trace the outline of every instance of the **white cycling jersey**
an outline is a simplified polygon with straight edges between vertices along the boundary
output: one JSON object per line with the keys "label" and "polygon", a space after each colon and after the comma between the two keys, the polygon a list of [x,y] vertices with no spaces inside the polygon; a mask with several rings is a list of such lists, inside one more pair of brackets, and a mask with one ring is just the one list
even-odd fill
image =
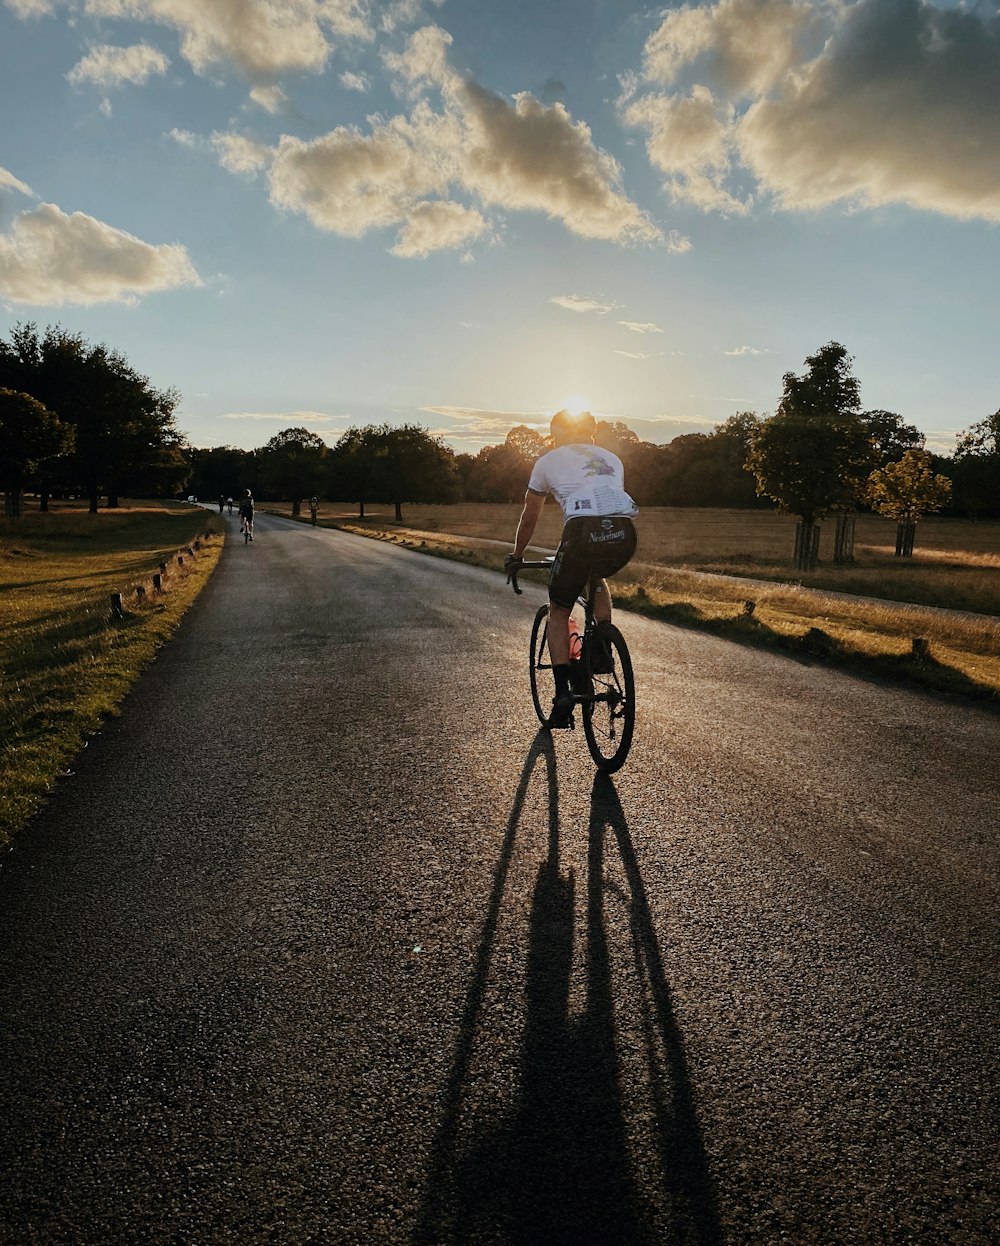
{"label": "white cycling jersey", "polygon": [[534,465],[528,484],[529,491],[541,495],[552,495],[561,506],[565,521],[576,517],[617,515],[633,517],[639,509],[624,488],[624,469],[621,460],[609,450],[587,444],[572,444],[558,447],[541,456]]}

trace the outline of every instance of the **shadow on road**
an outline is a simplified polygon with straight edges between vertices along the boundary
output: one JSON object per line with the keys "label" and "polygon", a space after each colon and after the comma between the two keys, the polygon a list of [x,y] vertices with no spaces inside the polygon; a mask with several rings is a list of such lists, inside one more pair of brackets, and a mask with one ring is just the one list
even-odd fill
{"label": "shadow on road", "polygon": [[[449,1243],[507,1243],[534,1246],[638,1244],[710,1246],[720,1241],[715,1202],[650,907],[626,821],[613,781],[601,774],[594,782],[588,830],[584,982],[574,1007],[572,984],[576,878],[560,868],[559,806],[555,756],[549,733],[539,732],[527,755],[512,805],[459,1028],[459,1036],[431,1154],[420,1216],[412,1241],[418,1246]],[[514,1101],[497,1109],[481,1083],[484,1050],[490,1051],[492,1019],[484,1013],[504,894],[526,796],[536,768],[543,764],[548,790],[548,853],[537,872],[526,930],[525,982],[518,1068],[498,1079]],[[616,848],[626,881],[630,947],[642,1015],[630,1040],[640,1043],[648,1082],[636,1095],[628,1085],[619,1047],[605,896],[605,851]],[[630,1129],[628,1104],[639,1099],[648,1119],[640,1130]],[[636,1177],[637,1166],[643,1170],[642,1189]],[[506,1012],[519,1015],[518,1000]]]}

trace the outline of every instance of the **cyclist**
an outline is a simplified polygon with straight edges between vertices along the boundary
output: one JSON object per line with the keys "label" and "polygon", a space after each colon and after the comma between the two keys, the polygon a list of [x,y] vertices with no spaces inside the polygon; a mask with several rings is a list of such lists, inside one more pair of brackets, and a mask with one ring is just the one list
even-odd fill
{"label": "cyclist", "polygon": [[244,497],[240,504],[239,510],[239,514],[241,521],[241,531],[245,528],[247,529],[249,540],[253,542],[254,501],[250,489],[246,489]]}
{"label": "cyclist", "polygon": [[[550,576],[548,642],[555,683],[555,695],[548,725],[554,728],[571,726],[574,701],[570,680],[569,618],[576,599],[584,591],[592,576],[600,577],[595,589],[594,611],[597,622],[610,622],[612,602],[605,578],[624,567],[635,552],[637,538],[633,519],[638,509],[624,488],[624,469],[621,460],[609,450],[593,445],[597,422],[589,411],[574,417],[563,409],[552,417],[550,428],[554,448],[537,459],[530,477],[512,551],[505,559],[505,571],[520,564],[547,497],[552,496],[563,509],[564,527]],[[595,655],[595,670],[599,670],[600,655]]]}

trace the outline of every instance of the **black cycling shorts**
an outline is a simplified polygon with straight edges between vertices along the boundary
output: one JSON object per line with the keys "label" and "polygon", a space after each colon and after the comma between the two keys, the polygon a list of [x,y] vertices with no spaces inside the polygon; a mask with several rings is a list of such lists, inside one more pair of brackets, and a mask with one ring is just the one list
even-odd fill
{"label": "black cycling shorts", "polygon": [[637,537],[635,526],[631,518],[623,516],[587,516],[572,518],[566,523],[553,565],[549,582],[549,597],[555,604],[569,609],[586,590],[591,577],[599,579],[614,574],[628,563],[636,551]]}

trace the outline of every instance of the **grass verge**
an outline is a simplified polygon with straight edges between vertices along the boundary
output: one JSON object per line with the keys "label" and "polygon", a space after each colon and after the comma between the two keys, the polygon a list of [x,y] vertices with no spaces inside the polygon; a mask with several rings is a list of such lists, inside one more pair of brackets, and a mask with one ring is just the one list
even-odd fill
{"label": "grass verge", "polygon": [[[57,505],[48,513],[30,512],[19,522],[0,521],[0,736],[4,746],[0,764],[0,846],[4,846],[37,808],[86,741],[116,709],[145,666],[172,632],[215,568],[223,546],[223,530],[217,519],[203,510],[168,502],[134,502],[93,516],[73,506]],[[112,611],[112,593],[121,593],[121,614]],[[153,588],[153,574],[161,575],[161,590]]]}
{"label": "grass verge", "polygon": [[[688,569],[633,563],[615,579],[616,606],[673,624],[707,630],[735,642],[778,651],[879,677],[979,701],[1000,709],[1000,620],[987,615],[971,616],[881,600],[852,599],[795,584],[754,584],[732,577],[704,575]],[[508,546],[493,541],[404,527],[376,528],[340,520],[327,525],[422,552],[500,571]],[[525,572],[525,577],[543,579],[539,572]],[[914,641],[924,642],[915,653]]]}

